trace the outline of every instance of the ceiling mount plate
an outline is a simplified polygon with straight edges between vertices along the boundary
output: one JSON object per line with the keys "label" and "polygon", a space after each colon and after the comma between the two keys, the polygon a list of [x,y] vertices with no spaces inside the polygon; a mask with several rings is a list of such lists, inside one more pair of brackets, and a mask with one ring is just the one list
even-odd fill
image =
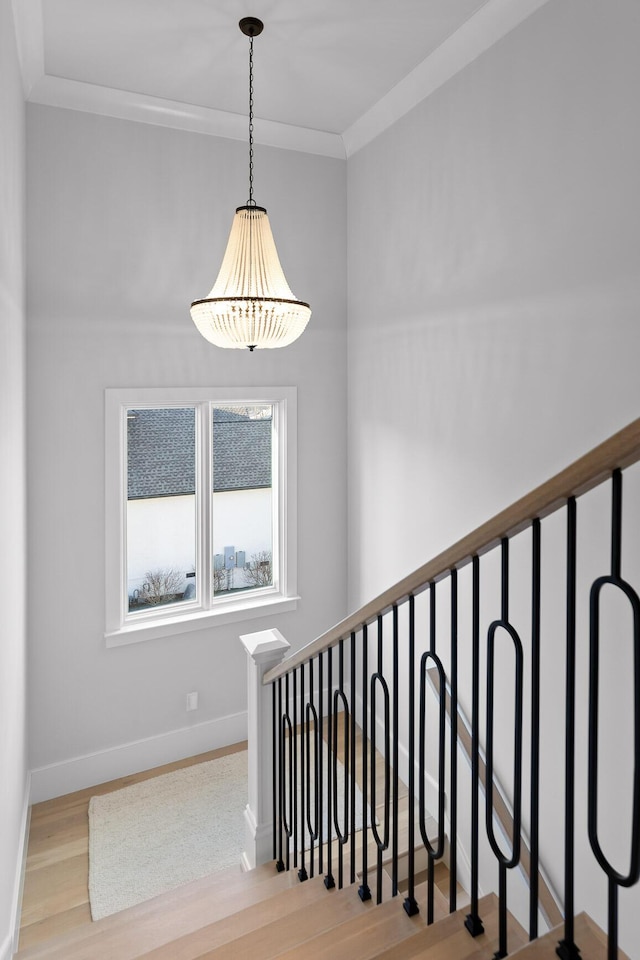
{"label": "ceiling mount plate", "polygon": [[239,22],[240,31],[247,36],[252,37],[258,36],[263,31],[264,25],[262,21],[254,17],[244,17]]}

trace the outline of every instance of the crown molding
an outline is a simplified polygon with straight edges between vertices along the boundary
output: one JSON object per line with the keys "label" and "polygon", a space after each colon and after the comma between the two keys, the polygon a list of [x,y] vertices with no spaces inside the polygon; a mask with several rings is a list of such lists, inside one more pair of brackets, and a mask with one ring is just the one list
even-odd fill
{"label": "crown molding", "polygon": [[[87,112],[122,119],[152,124],[232,139],[247,141],[247,120],[245,116],[145,95],[53,76],[45,75],[34,86],[28,98],[29,102]],[[256,118],[254,122],[254,141],[260,144],[341,159],[345,158],[344,147],[340,135]]]}
{"label": "crown molding", "polygon": [[347,158],[351,156],[382,133],[532,14],[550,0],[488,0],[484,5],[410,73],[342,134]]}
{"label": "crown molding", "polygon": [[[340,159],[351,156],[382,133],[489,48],[550,0],[486,0],[479,10],[411,72],[341,135],[256,118],[254,135],[255,143]],[[245,141],[247,134],[245,116],[45,74],[42,7],[42,0],[12,0],[16,34],[25,98],[30,102]]]}

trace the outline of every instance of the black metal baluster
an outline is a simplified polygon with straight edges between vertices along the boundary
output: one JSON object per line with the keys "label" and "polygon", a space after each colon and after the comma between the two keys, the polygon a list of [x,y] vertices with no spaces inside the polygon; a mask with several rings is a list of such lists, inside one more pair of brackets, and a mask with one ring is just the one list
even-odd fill
{"label": "black metal baluster", "polygon": [[479,669],[480,647],[480,559],[475,555],[472,559],[472,738],[471,765],[472,769],[471,822],[471,874],[470,911],[465,920],[465,925],[471,936],[476,937],[484,932],[484,927],[478,912],[479,806]]}
{"label": "black metal baluster", "polygon": [[607,954],[608,960],[618,960],[618,885],[614,879],[610,877],[608,885],[608,931]]}
{"label": "black metal baluster", "polygon": [[[598,578],[592,586],[590,597],[589,713],[588,806],[588,832],[590,844],[597,861],[608,879],[608,937],[607,954],[608,960],[618,960],[618,887],[632,887],[640,878],[640,607],[640,599],[629,583],[622,579],[621,568],[622,506],[622,472],[617,468],[612,476],[612,530],[611,575]],[[623,875],[609,862],[602,849],[598,834],[599,690],[600,632],[600,592],[607,583],[622,591],[630,602],[633,614],[634,686],[634,760],[631,852],[628,873]]]}
{"label": "black metal baluster", "polygon": [[[428,856],[429,872],[427,915],[427,924],[434,923],[434,893],[433,878],[435,862],[443,856],[445,845],[444,814],[445,792],[445,746],[446,724],[446,680],[443,666],[436,653],[428,651],[421,657],[420,672],[420,715],[419,772],[419,825],[422,838]],[[438,708],[439,719],[438,724],[438,833],[435,847],[428,836],[426,823],[427,815],[425,789],[426,761],[426,692],[428,661],[433,661],[438,674],[439,697]]]}
{"label": "black metal baluster", "polygon": [[297,788],[298,782],[298,739],[297,706],[298,699],[297,690],[297,672],[294,668],[292,672],[293,700],[293,738],[292,742],[293,760],[293,785],[294,785],[292,802],[293,804],[293,863],[294,869],[298,864],[298,792]]}
{"label": "black metal baluster", "polygon": [[[333,811],[333,817],[330,823],[329,828],[332,833],[335,831],[337,844],[338,858],[338,889],[342,889],[342,881],[343,877],[342,870],[342,847],[340,843],[340,832],[338,828],[337,766],[338,760],[338,715],[339,689],[333,692],[332,707],[333,729],[330,740],[332,772],[331,776],[332,782],[332,799],[331,808]],[[338,678],[338,687],[340,682]],[[338,674],[340,668],[339,663]]]}
{"label": "black metal baluster", "polygon": [[285,867],[283,859],[283,813],[284,791],[284,767],[282,727],[282,679],[280,676],[277,681],[278,687],[278,801],[278,850],[276,868],[279,872],[284,871]]}
{"label": "black metal baluster", "polygon": [[368,704],[368,628],[365,622],[362,632],[362,647],[363,651],[362,664],[362,802],[363,819],[362,858],[362,882],[358,891],[361,901],[371,900],[371,892],[368,883],[368,857],[367,853],[368,829],[367,782],[368,772],[367,768]]}
{"label": "black metal baluster", "polygon": [[[453,569],[450,576],[451,590],[451,728],[450,755],[450,840],[449,863],[450,882],[449,887],[449,909],[452,914],[457,908],[457,759],[458,737],[458,587],[457,570]],[[445,698],[445,692],[441,691],[441,697]]]}
{"label": "black metal baluster", "polygon": [[611,558],[611,578],[617,580],[621,580],[621,558],[622,536],[622,474],[620,468],[613,471],[612,480],[612,519],[611,523],[612,529]]}
{"label": "black metal baluster", "polygon": [[[286,856],[285,863],[287,872],[290,868],[290,856],[292,831],[293,791],[293,761],[291,740],[292,736],[292,726],[289,714],[290,674],[287,673],[285,679],[285,711],[282,718],[283,758],[286,757],[286,762],[283,766],[283,791],[285,800],[283,821],[286,840]],[[288,797],[285,788],[285,779],[288,773]]]}
{"label": "black metal baluster", "polygon": [[323,667],[324,661],[322,652],[318,657],[318,685],[319,689],[318,728],[319,733],[318,738],[318,873],[323,874],[324,862],[323,842],[324,832],[324,793],[324,717],[323,710],[324,678]]}
{"label": "black metal baluster", "polygon": [[278,748],[277,741],[276,704],[276,683],[271,683],[272,703],[272,809],[273,826],[272,835],[272,860],[277,861],[277,787],[277,775],[278,759],[277,752]]}
{"label": "black metal baluster", "polygon": [[399,816],[398,806],[399,798],[399,733],[398,729],[399,713],[399,646],[398,623],[398,607],[394,603],[393,608],[393,672],[392,676],[393,692],[393,757],[392,761],[393,773],[392,826],[392,896],[397,896],[398,890],[398,850]]}
{"label": "black metal baluster", "polygon": [[307,800],[305,777],[306,773],[305,769],[306,725],[306,717],[304,664],[300,664],[300,683],[301,725],[300,736],[296,733],[296,742],[300,739],[300,777],[296,784],[300,782],[300,834],[301,856],[301,867],[298,873],[298,879],[302,882],[308,879],[305,861],[305,813]]}
{"label": "black metal baluster", "polygon": [[[344,691],[344,645],[342,639],[338,644],[339,661],[339,673],[338,688],[334,693],[333,707],[334,723],[333,750],[333,793],[334,827],[336,833],[338,848],[338,888],[342,890],[344,877],[343,870],[343,857],[344,845],[349,837],[349,798],[348,791],[350,771],[349,742],[349,706]],[[344,820],[340,825],[338,787],[338,752],[339,742],[338,719],[339,712],[338,707],[342,703],[342,715],[344,766],[345,771],[342,815]]]}
{"label": "black metal baluster", "polygon": [[[309,701],[306,708],[306,751],[307,763],[306,767],[307,773],[306,789],[307,797],[307,826],[310,840],[309,867],[309,877],[314,878],[314,844],[318,837],[319,808],[318,745],[318,718],[314,701],[314,660],[310,657],[309,664]],[[313,724],[313,790],[312,792],[311,765],[311,740],[310,731]],[[311,815],[311,798],[313,794],[313,821]]]}
{"label": "black metal baluster", "polygon": [[409,765],[408,778],[408,883],[407,896],[404,901],[403,906],[408,915],[412,916],[418,913],[419,909],[415,896],[415,600],[414,595],[409,595],[408,678],[408,713],[409,719],[408,742]]}
{"label": "black metal baluster", "polygon": [[499,862],[499,877],[498,888],[499,910],[498,936],[499,948],[494,954],[494,960],[500,960],[508,955],[507,950],[507,868],[504,862]]}
{"label": "black metal baluster", "polygon": [[[489,628],[487,646],[486,795],[486,826],[489,843],[499,863],[499,950],[494,954],[495,960],[507,957],[507,871],[517,865],[520,859],[521,835],[522,728],[523,696],[523,649],[519,636],[509,621],[509,541],[505,538],[501,541],[502,553],[502,604],[501,619],[492,622]],[[494,806],[493,802],[494,786],[494,691],[495,659],[495,635],[500,627],[512,638],[515,654],[514,767],[513,781],[513,830],[511,855],[504,854],[497,841],[493,826]]]}
{"label": "black metal baluster", "polygon": [[539,873],[539,813],[540,727],[540,622],[541,600],[541,521],[536,518],[532,524],[532,665],[531,688],[531,795],[530,803],[531,815],[530,856],[530,902],[529,935],[530,942],[538,937]]}
{"label": "black metal baluster", "polygon": [[333,795],[332,788],[333,759],[332,755],[333,731],[332,692],[332,647],[327,650],[328,663],[327,667],[328,683],[327,706],[327,722],[328,726],[327,749],[328,760],[327,767],[327,871],[324,881],[326,889],[335,888],[335,880],[332,873],[332,799]]}
{"label": "black metal baluster", "polygon": [[[390,716],[389,689],[383,674],[383,617],[378,615],[378,638],[377,671],[371,676],[370,697],[371,788],[372,832],[377,848],[376,882],[377,892],[376,903],[380,904],[382,900],[382,866],[383,852],[389,847],[390,817],[389,803],[390,799],[390,755],[389,732]],[[384,791],[383,836],[380,835],[376,821],[376,775],[377,771],[376,742],[377,717],[376,702],[376,690],[378,683],[383,690],[384,718]]]}
{"label": "black metal baluster", "polygon": [[[419,761],[419,823],[421,835],[428,857],[427,924],[432,924],[434,920],[435,862],[443,856],[445,845],[444,814],[445,802],[445,748],[446,726],[446,679],[443,666],[436,652],[436,612],[435,583],[430,583],[430,637],[429,650],[422,656],[420,666],[420,704],[419,708],[420,726]],[[425,788],[426,766],[426,735],[427,717],[426,694],[428,665],[431,660],[436,668],[438,676],[438,833],[435,847],[427,834],[427,817]]]}
{"label": "black metal baluster", "polygon": [[[435,862],[431,852],[431,846],[429,843],[428,848],[427,910],[427,924],[433,923],[434,919]],[[431,582],[429,590],[430,611],[429,648],[430,652],[435,655],[436,651],[436,584]],[[445,685],[441,682],[440,689],[440,703],[444,700],[446,694]],[[443,821],[439,809],[438,818],[438,830],[442,830],[440,825]],[[439,777],[439,792],[444,789],[443,778]],[[443,747],[441,743],[439,756],[443,756]]]}
{"label": "black metal baluster", "polygon": [[350,658],[351,692],[351,756],[352,760],[351,767],[350,802],[351,839],[350,850],[351,854],[350,861],[350,882],[355,884],[356,878],[356,708],[356,635],[353,631],[351,635]]}
{"label": "black metal baluster", "polygon": [[564,939],[559,942],[556,953],[563,960],[576,960],[581,955],[574,941],[574,841],[575,834],[574,817],[575,793],[575,702],[576,618],[576,547],[577,533],[575,497],[570,497],[567,503],[567,573],[566,596],[566,689],[565,698],[566,712],[565,725],[566,729],[565,748],[565,825],[564,908],[565,916]]}

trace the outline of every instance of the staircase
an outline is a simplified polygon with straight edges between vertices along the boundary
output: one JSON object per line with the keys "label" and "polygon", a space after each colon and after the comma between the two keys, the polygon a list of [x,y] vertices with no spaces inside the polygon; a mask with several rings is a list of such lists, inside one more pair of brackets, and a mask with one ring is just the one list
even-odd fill
{"label": "staircase", "polygon": [[[354,886],[327,890],[322,876],[300,883],[293,872],[275,873],[273,865],[264,865],[246,873],[233,869],[205,878],[110,917],[18,952],[16,960],[221,960],[268,960],[274,958],[321,960],[406,960],[422,958],[426,960],[490,960],[498,950],[498,901],[493,893],[479,900],[479,909],[486,932],[474,939],[464,927],[466,906],[449,915],[445,893],[448,883],[446,867],[439,865],[435,899],[435,922],[428,926],[423,911],[410,918],[402,908],[402,897],[391,897],[391,880],[385,875],[382,904],[361,901]],[[529,945],[524,930],[509,917],[510,955],[530,960],[554,957],[561,930],[554,931]],[[576,938],[583,960],[605,960],[607,938],[584,914],[576,918]],[[423,904],[426,894],[426,883],[415,886],[416,899]]]}
{"label": "staircase", "polygon": [[[249,758],[257,790],[249,799],[255,822],[254,864],[277,856],[279,866],[289,868],[287,850],[323,830],[323,807],[339,838],[338,858],[349,849],[353,880],[356,805],[366,824],[367,792],[379,818],[363,831],[375,839],[375,849],[362,848],[363,895],[380,897],[381,868],[387,858],[396,872],[399,859],[409,850],[407,913],[416,910],[414,848],[428,858],[427,919],[431,921],[435,869],[448,857],[454,891],[462,860],[470,897],[466,928],[492,936],[479,904],[483,893],[496,892],[499,906],[497,958],[514,953],[513,912],[526,927],[529,956],[558,955],[565,960],[596,956],[620,960],[619,935],[626,943],[638,943],[632,902],[625,894],[640,878],[640,552],[632,518],[640,500],[640,419],[636,421],[369,602],[304,647],[286,656],[287,641],[275,630],[242,637],[249,657]],[[405,838],[397,823],[399,776],[407,782],[408,830]],[[344,787],[330,767],[323,773],[323,738],[332,757],[344,756]],[[454,956],[451,946],[436,948],[431,929],[416,935],[419,951],[442,949],[441,956]],[[607,918],[606,938],[581,912]],[[613,664],[627,675],[626,685],[615,682]],[[624,873],[610,860],[613,850],[621,852]],[[525,905],[518,885],[523,875],[527,885]],[[463,940],[461,957],[478,947]],[[544,865],[555,880],[555,891],[546,883]],[[435,818],[435,831],[424,827],[430,812]],[[273,853],[264,844],[273,825]],[[406,956],[407,943],[391,955]],[[301,783],[297,801],[291,782]]]}
{"label": "staircase", "polygon": [[[244,862],[257,869],[216,874],[111,917],[18,951],[18,960],[175,960],[301,958],[472,960],[511,956],[529,960],[626,960],[618,946],[619,906],[627,911],[626,944],[633,942],[637,910],[624,893],[640,880],[640,548],[635,527],[625,531],[622,506],[623,470],[640,461],[640,425],[637,421],[281,663],[288,643],[276,629],[242,637],[249,660],[249,798]],[[616,780],[600,758],[599,700],[621,701],[620,687],[607,689],[600,660],[624,655],[620,632],[599,607],[603,590],[627,604],[626,655],[630,678],[626,707],[615,729]],[[578,498],[603,483],[610,490],[604,522],[609,542],[581,584],[578,529],[591,514],[592,500],[578,517]],[[621,875],[600,845],[604,817],[629,840],[629,870]],[[563,890],[552,893],[539,862],[541,832],[557,825],[555,874],[564,873]],[[632,794],[627,823],[598,801],[604,775]],[[562,730],[561,774],[552,763],[545,777],[541,713],[561,707],[552,727],[554,751]],[[560,628],[547,629],[541,600],[550,593],[551,575],[561,591]],[[510,900],[520,872],[525,876],[529,911],[526,930],[514,919],[525,911]],[[542,534],[542,520],[559,511],[565,540],[560,548]],[[582,911],[587,888],[591,912],[602,916],[601,901],[607,891],[607,934]],[[563,694],[544,686],[546,661],[566,679]],[[625,475],[625,489],[640,498],[640,470]],[[458,859],[468,862],[468,897],[460,891]],[[495,588],[481,594],[493,563]],[[502,791],[496,773],[502,768],[511,776]],[[541,817],[541,797],[556,800]],[[497,691],[512,671],[507,697]],[[590,856],[576,861],[576,844]],[[459,707],[470,704],[468,724]],[[538,931],[540,916],[552,930]]]}

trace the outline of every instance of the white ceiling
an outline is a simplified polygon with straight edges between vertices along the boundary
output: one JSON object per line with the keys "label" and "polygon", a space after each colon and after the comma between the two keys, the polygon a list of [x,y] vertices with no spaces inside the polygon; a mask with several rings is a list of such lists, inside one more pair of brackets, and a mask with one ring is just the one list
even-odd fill
{"label": "white ceiling", "polygon": [[26,94],[30,100],[242,138],[246,137],[249,41],[238,29],[238,19],[249,14],[265,22],[264,33],[254,41],[256,140],[342,157],[360,146],[548,0],[13,0]]}

